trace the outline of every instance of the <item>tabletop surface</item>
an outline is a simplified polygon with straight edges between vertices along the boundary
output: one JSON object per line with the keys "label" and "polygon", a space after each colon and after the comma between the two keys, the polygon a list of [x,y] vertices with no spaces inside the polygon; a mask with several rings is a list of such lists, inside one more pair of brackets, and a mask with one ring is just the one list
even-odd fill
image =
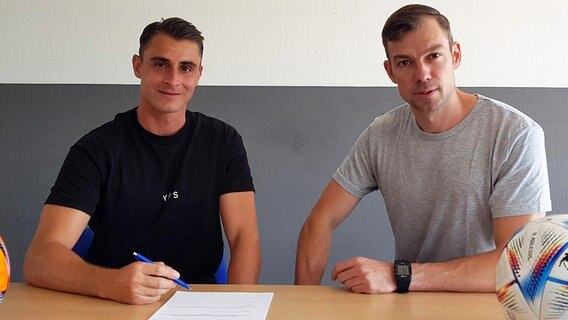
{"label": "tabletop surface", "polygon": [[[358,294],[350,292],[341,287],[325,286],[261,285],[191,285],[194,292],[274,292],[267,319],[431,319],[505,319],[494,293],[453,293],[413,292],[406,294]],[[37,288],[23,283],[11,283],[0,307],[0,319],[7,319],[147,319],[172,295],[173,291],[163,298],[160,302],[148,305],[129,305],[103,299]]]}

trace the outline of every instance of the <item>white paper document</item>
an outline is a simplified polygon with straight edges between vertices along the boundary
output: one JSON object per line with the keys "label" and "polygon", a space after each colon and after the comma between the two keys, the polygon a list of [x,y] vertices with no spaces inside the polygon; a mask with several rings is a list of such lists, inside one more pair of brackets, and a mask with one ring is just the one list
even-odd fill
{"label": "white paper document", "polygon": [[273,296],[273,292],[260,293],[238,292],[197,292],[177,291],[164,305],[153,314],[150,320],[191,319],[206,320],[211,319],[215,320],[222,319],[255,320],[265,320]]}

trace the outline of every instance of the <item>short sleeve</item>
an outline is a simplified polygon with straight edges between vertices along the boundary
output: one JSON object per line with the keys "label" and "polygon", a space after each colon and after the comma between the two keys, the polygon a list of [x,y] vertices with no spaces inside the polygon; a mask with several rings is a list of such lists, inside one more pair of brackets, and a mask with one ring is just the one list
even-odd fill
{"label": "short sleeve", "polygon": [[367,194],[378,189],[377,178],[375,175],[372,165],[372,158],[370,154],[369,138],[371,129],[370,125],[359,137],[349,153],[335,173],[334,172],[333,178],[341,187],[354,196],[358,198],[362,198]]}
{"label": "short sleeve", "polygon": [[221,189],[220,193],[223,194],[233,192],[254,191],[254,187],[250,169],[248,162],[247,155],[241,136],[234,128],[229,127],[227,143],[228,141],[228,155],[227,164],[223,180],[221,185]]}
{"label": "short sleeve", "polygon": [[549,186],[544,133],[540,126],[533,124],[522,128],[510,138],[498,161],[498,166],[494,166],[493,173],[496,177],[489,202],[493,218],[522,214],[551,211],[551,205],[550,190]]}
{"label": "short sleeve", "polygon": [[100,171],[94,159],[94,155],[81,146],[82,139],[78,143],[71,147],[59,173],[55,183],[45,203],[59,205],[76,209],[92,215],[95,210],[100,197],[100,190],[101,180]]}

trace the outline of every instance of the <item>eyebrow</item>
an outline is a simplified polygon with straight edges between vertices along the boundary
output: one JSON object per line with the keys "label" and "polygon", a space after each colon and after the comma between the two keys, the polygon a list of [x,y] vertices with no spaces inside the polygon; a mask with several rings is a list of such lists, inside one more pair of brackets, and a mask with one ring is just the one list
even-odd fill
{"label": "eyebrow", "polygon": [[[435,44],[428,48],[425,52],[430,52],[440,50],[438,49],[443,48],[443,44]],[[408,59],[411,57],[403,54],[399,54],[401,55],[394,55],[392,58],[392,60],[401,60]]]}
{"label": "eyebrow", "polygon": [[[157,61],[169,64],[171,63],[171,60],[168,59],[163,57],[155,56],[157,57],[151,57],[150,60],[153,61]],[[180,64],[183,65],[189,65],[193,67],[199,67],[197,66],[199,65],[192,61],[181,61]]]}

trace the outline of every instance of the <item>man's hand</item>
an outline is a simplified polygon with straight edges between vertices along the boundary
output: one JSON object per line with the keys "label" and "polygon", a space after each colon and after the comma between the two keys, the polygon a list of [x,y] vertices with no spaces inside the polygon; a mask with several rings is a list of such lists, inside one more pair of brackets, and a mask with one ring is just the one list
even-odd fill
{"label": "man's hand", "polygon": [[163,295],[176,286],[173,280],[179,278],[179,272],[162,263],[151,263],[135,262],[116,270],[113,277],[109,277],[109,283],[103,296],[121,302],[131,304],[149,304],[159,301]]}
{"label": "man's hand", "polygon": [[389,293],[395,291],[397,287],[394,277],[393,264],[385,262],[370,259],[363,257],[356,257],[337,263],[332,272],[331,277],[333,281],[338,280],[344,284],[348,288],[354,292],[359,293]]}

